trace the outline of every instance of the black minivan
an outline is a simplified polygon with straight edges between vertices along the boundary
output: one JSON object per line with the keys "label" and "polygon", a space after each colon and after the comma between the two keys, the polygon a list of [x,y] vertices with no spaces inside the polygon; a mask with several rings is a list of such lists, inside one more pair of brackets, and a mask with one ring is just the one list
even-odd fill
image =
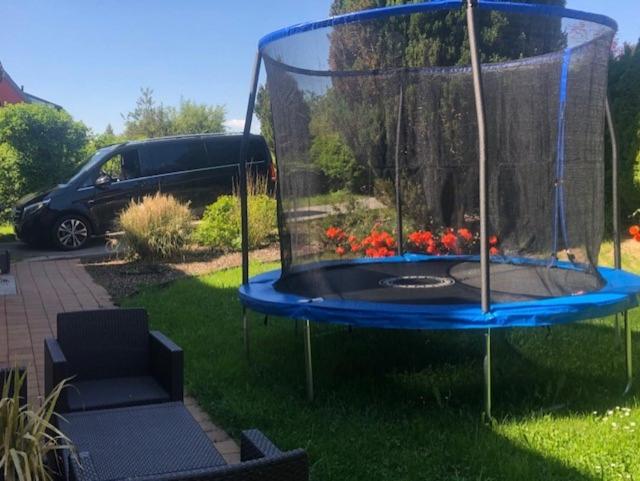
{"label": "black minivan", "polygon": [[[18,202],[13,213],[14,226],[17,237],[28,244],[50,243],[61,249],[70,250],[83,248],[91,236],[100,235],[112,228],[117,215],[131,200],[160,191],[172,195],[182,201],[188,202],[195,212],[200,212],[220,195],[231,193],[239,175],[239,154],[242,135],[204,134],[160,138],[116,144],[98,150],[67,183],[59,185],[49,190],[26,196]],[[275,181],[275,171],[267,145],[263,137],[251,134],[247,169],[256,174],[267,176],[270,182]]]}

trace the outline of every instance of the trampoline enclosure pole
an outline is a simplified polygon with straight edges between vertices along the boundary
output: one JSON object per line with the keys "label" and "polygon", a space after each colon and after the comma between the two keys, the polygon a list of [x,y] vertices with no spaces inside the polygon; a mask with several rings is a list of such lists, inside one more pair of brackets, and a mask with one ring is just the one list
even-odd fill
{"label": "trampoline enclosure pole", "polygon": [[618,167],[618,153],[617,140],[611,110],[609,99],[607,97],[605,105],[606,120],[611,143],[612,169],[612,216],[614,248],[614,267],[621,270],[621,250],[620,227],[619,197],[618,186]]}
{"label": "trampoline enclosure pole", "polygon": [[252,78],[249,97],[246,114],[242,141],[241,143],[239,157],[239,183],[241,215],[241,237],[242,259],[242,281],[243,285],[247,285],[249,274],[249,250],[248,227],[248,204],[247,181],[247,171],[246,167],[249,148],[250,133],[255,104],[262,57],[259,51],[256,56]]}
{"label": "trampoline enclosure pole", "polygon": [[[239,182],[241,217],[241,237],[242,259],[242,284],[247,285],[249,276],[249,253],[248,230],[248,204],[247,181],[247,171],[246,166],[249,149],[250,132],[256,97],[257,87],[260,72],[261,58],[260,52],[258,52],[255,61],[246,114],[242,141],[241,141],[239,157]],[[249,321],[246,308],[243,306],[242,313],[243,334],[245,350],[247,358],[249,357]]]}
{"label": "trampoline enclosure pole", "polygon": [[[487,314],[490,310],[489,247],[488,243],[488,205],[487,197],[488,183],[486,142],[486,124],[480,56],[478,46],[478,39],[475,22],[475,9],[477,0],[467,0],[467,23],[471,61],[476,112],[478,127],[479,194],[480,234],[481,301],[481,309]],[[485,394],[484,398],[485,414],[490,421],[492,417],[492,390],[491,367],[491,333],[489,328],[485,335],[485,351],[484,368]]]}
{"label": "trampoline enclosure pole", "polygon": [[395,165],[396,214],[397,218],[397,237],[398,255],[403,255],[403,233],[402,210],[402,200],[400,172],[400,162],[401,148],[400,143],[402,122],[403,106],[403,99],[404,93],[403,82],[400,86],[398,105],[398,117],[396,127]]}
{"label": "trampoline enclosure pole", "polygon": [[491,362],[491,329],[487,329],[485,336],[485,356],[483,365],[485,385],[484,386],[484,392],[485,414],[490,422],[492,418],[492,377],[491,373],[492,369]]}
{"label": "trampoline enclosure pole", "polygon": [[[614,266],[617,269],[621,269],[621,249],[620,226],[619,196],[618,185],[619,168],[618,155],[617,138],[614,125],[609,98],[607,97],[605,103],[605,116],[611,144],[612,200],[612,212],[613,242]],[[620,319],[618,313],[615,316],[615,329],[617,341],[621,336],[620,327]],[[625,339],[625,350],[627,346]]]}
{"label": "trampoline enclosure pole", "polygon": [[467,23],[470,48],[475,104],[478,127],[478,151],[479,173],[479,203],[480,225],[480,257],[481,279],[481,306],[484,313],[489,312],[490,308],[489,261],[488,230],[488,209],[487,194],[488,186],[486,140],[486,123],[481,68],[474,14],[477,0],[467,0]]}
{"label": "trampoline enclosure pole", "polygon": [[632,334],[629,317],[628,316],[628,311],[625,311],[623,315],[624,320],[625,338],[625,351],[626,371],[627,383],[624,391],[624,395],[630,394],[633,386],[633,373],[632,350]]}
{"label": "trampoline enclosure pole", "polygon": [[314,399],[314,390],[312,362],[311,345],[311,328],[309,320],[304,320],[304,342],[305,358],[306,380],[306,384],[307,398],[311,403]]}

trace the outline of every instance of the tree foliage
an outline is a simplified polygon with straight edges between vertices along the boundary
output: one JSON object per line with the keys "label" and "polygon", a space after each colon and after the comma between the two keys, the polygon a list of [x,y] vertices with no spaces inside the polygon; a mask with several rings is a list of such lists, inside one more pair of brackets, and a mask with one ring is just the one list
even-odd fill
{"label": "tree foliage", "polygon": [[620,169],[619,182],[623,222],[628,221],[630,215],[640,207],[640,41],[635,45],[625,45],[621,53],[611,59],[609,73],[609,92],[619,148]]}
{"label": "tree foliage", "polygon": [[161,103],[157,103],[153,96],[153,90],[149,88],[141,88],[141,96],[137,99],[135,108],[124,116],[125,122],[124,137],[129,139],[150,138],[172,135],[203,133],[213,133],[224,132],[225,108],[219,105],[213,106],[196,102],[186,99],[181,99],[178,108],[167,106]]}
{"label": "tree foliage", "polygon": [[174,135],[196,133],[215,133],[224,132],[225,108],[219,105],[213,106],[185,99],[181,99],[178,109],[174,110],[172,108],[170,117],[171,123],[171,130]]}
{"label": "tree foliage", "polygon": [[270,98],[269,96],[269,92],[265,85],[261,85],[259,88],[256,99],[255,112],[256,117],[259,119],[260,123],[261,135],[264,137],[271,152],[275,152],[275,145]]}
{"label": "tree foliage", "polygon": [[84,124],[73,120],[68,113],[44,105],[21,103],[0,107],[0,216],[6,219],[11,208],[20,197],[28,193],[45,188],[65,180],[88,155],[88,130]]}

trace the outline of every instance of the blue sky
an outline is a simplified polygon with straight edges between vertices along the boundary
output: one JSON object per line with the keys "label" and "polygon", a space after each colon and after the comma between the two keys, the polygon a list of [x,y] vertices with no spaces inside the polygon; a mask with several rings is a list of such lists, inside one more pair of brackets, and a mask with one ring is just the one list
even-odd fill
{"label": "blue sky", "polygon": [[[169,105],[176,105],[182,97],[201,102],[225,105],[232,130],[239,130],[242,126],[253,60],[258,39],[273,30],[299,22],[324,18],[328,12],[330,0],[58,0],[1,0],[0,61],[15,81],[31,93],[57,103],[96,131],[102,131],[110,122],[118,132],[122,127],[121,114],[132,109],[142,86],[151,87],[157,100]],[[620,26],[619,39],[634,42],[640,37],[640,3],[636,0],[568,0],[568,7],[607,14],[617,20]]]}

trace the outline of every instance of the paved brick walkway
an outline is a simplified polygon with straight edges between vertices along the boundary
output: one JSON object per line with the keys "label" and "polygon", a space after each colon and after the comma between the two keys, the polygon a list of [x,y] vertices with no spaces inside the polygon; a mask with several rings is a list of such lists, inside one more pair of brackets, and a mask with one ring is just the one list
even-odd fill
{"label": "paved brick walkway", "polygon": [[[44,358],[44,338],[55,336],[56,328],[56,314],[61,312],[114,307],[106,290],[94,282],[77,258],[45,261],[24,261],[13,264],[11,273],[16,279],[17,295],[0,296],[0,366],[26,365],[28,376],[28,396],[31,401],[38,399],[43,394]],[[201,410],[193,398],[185,397],[185,404],[213,441],[216,447],[228,462],[239,462],[239,447],[226,433],[211,422],[205,412]]]}

